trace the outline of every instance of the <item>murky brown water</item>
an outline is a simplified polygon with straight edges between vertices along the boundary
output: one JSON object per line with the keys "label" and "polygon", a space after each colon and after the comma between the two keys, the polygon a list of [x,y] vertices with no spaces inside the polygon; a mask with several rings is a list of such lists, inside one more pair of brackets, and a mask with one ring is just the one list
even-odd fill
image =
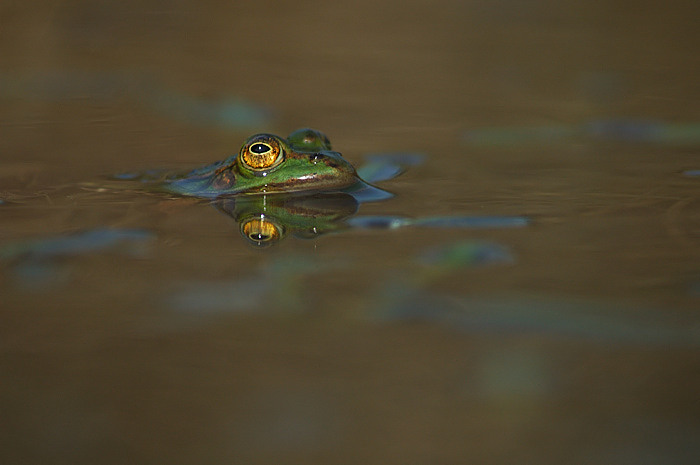
{"label": "murky brown water", "polygon": [[[455,464],[459,463],[696,464],[700,429],[700,185],[699,170],[697,23],[692,2],[367,2],[149,2],[5,2],[0,8],[0,246],[4,252],[0,281],[0,463],[316,463]],[[425,152],[427,162],[384,184],[397,198],[360,206],[360,214],[409,216],[524,215],[533,219],[528,227],[507,229],[421,228],[351,230],[307,240],[290,237],[262,251],[245,243],[234,220],[203,202],[133,192],[85,189],[112,173],[160,167],[193,167],[234,154],[245,137],[260,130],[283,134],[303,125],[322,129],[347,158],[359,164],[364,153],[403,150]],[[423,258],[433,247],[467,244],[483,252],[482,259],[453,266]],[[7,251],[23,241],[77,238],[75,250],[41,257]],[[133,234],[83,251],[90,230]],[[234,99],[228,113],[215,105]]]}

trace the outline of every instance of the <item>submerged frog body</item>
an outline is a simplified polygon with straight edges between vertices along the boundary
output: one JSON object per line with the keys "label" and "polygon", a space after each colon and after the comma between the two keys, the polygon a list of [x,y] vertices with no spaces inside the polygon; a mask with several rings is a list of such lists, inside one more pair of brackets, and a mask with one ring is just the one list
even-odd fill
{"label": "submerged frog body", "polygon": [[343,158],[341,154],[331,150],[330,141],[322,132],[311,129],[300,129],[290,134],[286,139],[270,134],[263,133],[252,136],[245,141],[238,154],[210,165],[189,172],[169,175],[161,180],[161,189],[176,194],[210,198],[243,194],[271,194],[301,192],[337,191],[349,188],[362,182],[353,166]]}

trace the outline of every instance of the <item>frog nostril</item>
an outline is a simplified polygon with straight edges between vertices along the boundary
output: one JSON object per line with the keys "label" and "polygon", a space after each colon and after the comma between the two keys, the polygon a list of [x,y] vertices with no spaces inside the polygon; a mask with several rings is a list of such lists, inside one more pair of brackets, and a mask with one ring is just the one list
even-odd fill
{"label": "frog nostril", "polygon": [[322,154],[318,153],[312,153],[309,160],[315,163],[324,158],[324,157]]}

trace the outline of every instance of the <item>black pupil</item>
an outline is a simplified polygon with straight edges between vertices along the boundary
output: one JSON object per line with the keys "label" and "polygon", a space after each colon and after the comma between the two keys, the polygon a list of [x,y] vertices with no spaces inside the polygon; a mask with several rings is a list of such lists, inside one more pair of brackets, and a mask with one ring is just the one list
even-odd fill
{"label": "black pupil", "polygon": [[250,148],[251,152],[253,152],[257,154],[261,154],[266,152],[270,150],[270,147],[264,144],[260,143],[255,143],[257,144],[253,144]]}

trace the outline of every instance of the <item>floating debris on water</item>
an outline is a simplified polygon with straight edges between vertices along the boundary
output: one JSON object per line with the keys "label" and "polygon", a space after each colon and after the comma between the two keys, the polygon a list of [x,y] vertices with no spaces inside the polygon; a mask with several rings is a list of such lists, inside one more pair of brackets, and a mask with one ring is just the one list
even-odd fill
{"label": "floating debris on water", "polygon": [[509,145],[517,145],[560,141],[574,136],[579,133],[575,127],[559,125],[553,125],[549,126],[499,127],[472,129],[465,132],[463,138],[464,142],[471,145],[482,146]]}
{"label": "floating debris on water", "polygon": [[19,259],[28,260],[46,260],[58,257],[78,255],[97,252],[118,246],[127,245],[126,252],[133,255],[143,255],[144,251],[142,245],[145,241],[149,241],[155,237],[151,232],[138,229],[95,229],[88,231],[66,235],[55,236],[42,239],[15,242],[3,245],[0,249],[0,260],[11,261]]}
{"label": "floating debris on water", "polygon": [[127,95],[140,95],[152,87],[151,80],[142,75],[119,72],[97,72],[62,70],[53,70],[41,72],[20,74],[7,73],[0,75],[0,97],[53,101],[60,101],[84,99],[100,100],[105,99],[112,99]]}
{"label": "floating debris on water", "polygon": [[211,125],[224,128],[241,129],[259,128],[268,125],[273,117],[271,109],[263,105],[235,96],[226,95],[210,98],[200,98],[169,88],[148,75],[137,73],[114,72],[110,73],[98,72],[55,70],[48,72],[32,74],[8,74],[0,75],[0,98],[63,101],[85,99],[98,100],[129,99],[145,105],[150,109],[171,118],[197,125]]}
{"label": "floating debris on water", "polygon": [[271,119],[272,113],[268,108],[240,98],[230,97],[223,97],[217,100],[196,98],[191,96],[179,94],[167,89],[162,89],[151,95],[149,102],[152,108],[172,118],[198,125],[212,125],[224,128],[255,128],[265,126]]}
{"label": "floating debris on water", "polygon": [[274,310],[275,313],[298,312],[309,307],[308,296],[305,292],[307,279],[311,275],[345,266],[345,261],[323,262],[296,255],[279,257],[266,264],[255,274],[246,278],[221,281],[196,281],[181,283],[174,289],[166,293],[163,300],[167,308],[181,315],[197,317],[206,317],[246,313],[266,314]]}
{"label": "floating debris on water", "polygon": [[266,307],[261,300],[261,296],[266,296],[272,289],[272,284],[267,280],[256,278],[250,278],[237,281],[225,282],[190,282],[179,285],[176,291],[170,292],[165,296],[165,305],[170,309],[178,313],[202,316],[221,314],[229,314],[253,312],[259,311]]}
{"label": "floating debris on water", "polygon": [[405,152],[391,152],[387,153],[368,154],[364,159],[364,164],[357,169],[358,175],[364,180],[371,183],[384,181],[395,178],[404,172],[408,167],[417,166],[423,163],[426,158],[424,154]]}
{"label": "floating debris on water", "polygon": [[[381,320],[416,320],[439,324],[458,331],[482,333],[500,333],[521,335],[533,333],[570,339],[579,339],[609,344],[634,344],[676,346],[700,346],[700,328],[678,326],[664,318],[665,312],[653,309],[628,311],[624,308],[609,304],[571,299],[541,299],[525,296],[509,298],[501,297],[466,297],[435,293],[413,289],[413,291],[404,295],[378,311],[375,316]],[[641,312],[645,314],[648,324],[640,323]]]}
{"label": "floating debris on water", "polygon": [[425,154],[416,152],[402,152],[392,152],[370,153],[364,156],[364,160],[369,163],[381,162],[379,163],[387,162],[391,162],[407,166],[420,166],[425,162],[426,156]]}
{"label": "floating debris on water", "polygon": [[599,119],[579,124],[565,125],[561,124],[534,126],[511,126],[471,129],[465,132],[463,138],[465,143],[478,146],[500,146],[530,144],[544,144],[579,138],[626,142],[655,143],[673,145],[695,145],[700,144],[700,122],[678,123],[669,123],[661,121],[638,119]]}
{"label": "floating debris on water", "polygon": [[347,222],[350,226],[363,229],[394,229],[411,226],[424,227],[447,228],[482,229],[492,229],[524,227],[530,224],[530,220],[526,217],[518,216],[453,216],[443,217],[411,218],[395,216],[361,216],[348,219]]}
{"label": "floating debris on water", "polygon": [[594,138],[634,142],[642,142],[658,140],[662,136],[664,125],[657,121],[613,119],[609,120],[594,120],[584,124],[581,131],[586,135]]}
{"label": "floating debris on water", "polygon": [[500,244],[489,242],[481,242],[465,241],[431,248],[418,255],[416,259],[421,265],[453,269],[453,268],[470,267],[491,264],[510,264],[515,262],[514,257],[508,248]]}
{"label": "floating debris on water", "polygon": [[65,267],[56,264],[54,260],[66,257],[83,255],[117,249],[121,253],[136,257],[142,257],[146,255],[150,241],[154,239],[155,235],[145,230],[131,229],[96,229],[88,231],[33,240],[13,242],[0,246],[0,263],[5,262],[9,264],[12,273],[22,287],[30,289],[39,288],[43,289],[50,285],[67,282],[68,273]]}

